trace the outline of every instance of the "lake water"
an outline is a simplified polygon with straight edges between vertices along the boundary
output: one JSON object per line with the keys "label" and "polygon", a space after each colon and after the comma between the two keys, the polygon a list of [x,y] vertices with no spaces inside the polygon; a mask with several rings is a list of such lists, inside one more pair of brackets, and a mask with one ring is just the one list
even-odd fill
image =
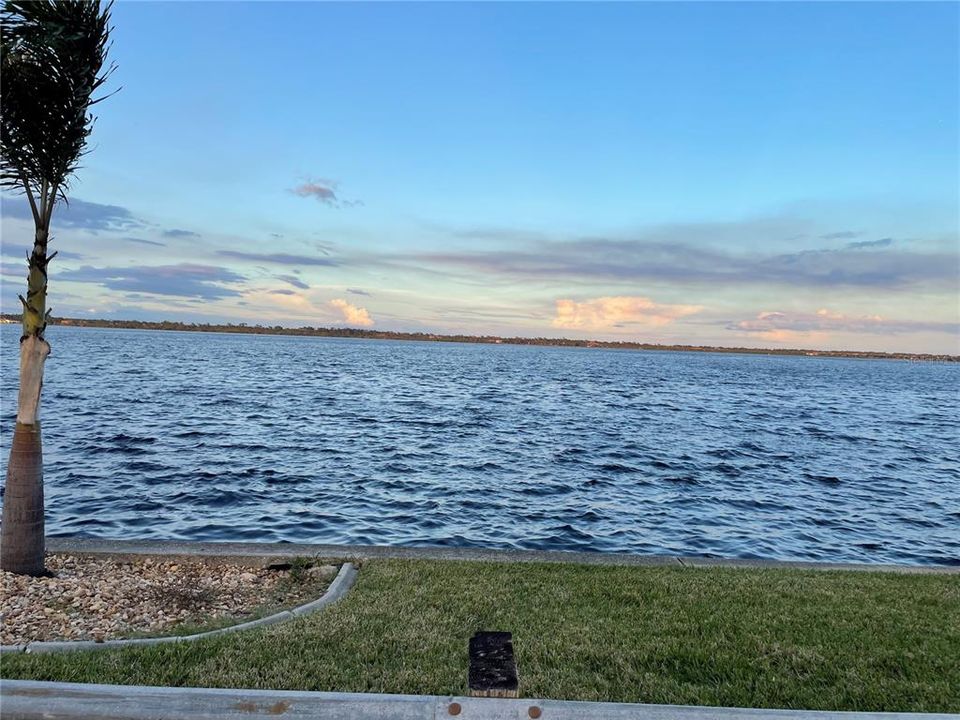
{"label": "lake water", "polygon": [[[52,327],[43,402],[48,534],[107,537],[472,546],[851,561],[960,564],[960,365],[818,358],[405,342]],[[14,418],[19,325],[2,325],[2,459],[4,470]]]}

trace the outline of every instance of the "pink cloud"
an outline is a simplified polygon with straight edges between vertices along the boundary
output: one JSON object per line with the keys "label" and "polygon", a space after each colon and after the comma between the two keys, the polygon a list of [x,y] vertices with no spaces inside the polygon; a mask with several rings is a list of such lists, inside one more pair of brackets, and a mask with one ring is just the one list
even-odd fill
{"label": "pink cloud", "polygon": [[888,335],[919,332],[935,332],[956,333],[958,329],[957,323],[916,320],[896,320],[877,315],[853,315],[822,308],[814,312],[791,312],[767,311],[759,313],[756,317],[730,324],[728,328],[753,337],[763,338],[775,342],[822,341],[836,333],[854,333]]}
{"label": "pink cloud", "polygon": [[365,204],[360,199],[344,199],[338,195],[338,184],[335,180],[320,179],[306,181],[289,191],[300,197],[316,199],[320,203],[337,208],[346,208],[361,207]]}
{"label": "pink cloud", "polygon": [[293,193],[301,197],[312,197],[322,203],[330,205],[337,205],[338,199],[335,191],[336,183],[328,180],[318,180],[303,183],[292,190]]}
{"label": "pink cloud", "polygon": [[650,327],[660,327],[670,324],[679,318],[699,312],[702,306],[657,303],[649,298],[633,296],[598,297],[580,302],[569,299],[556,300],[556,315],[552,323],[557,328],[591,331],[609,330],[630,325],[636,325]]}
{"label": "pink cloud", "polygon": [[366,309],[361,307],[355,306],[343,299],[334,299],[329,303],[341,312],[346,323],[366,327],[374,324],[373,320]]}

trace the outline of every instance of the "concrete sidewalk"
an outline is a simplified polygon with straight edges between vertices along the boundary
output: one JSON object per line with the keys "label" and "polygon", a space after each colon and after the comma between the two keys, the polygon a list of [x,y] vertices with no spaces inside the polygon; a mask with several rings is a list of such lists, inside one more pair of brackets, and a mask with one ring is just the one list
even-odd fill
{"label": "concrete sidewalk", "polygon": [[937,573],[960,574],[960,566],[924,566],[786,561],[757,559],[715,558],[609,553],[434,547],[393,547],[389,546],[187,541],[125,540],[81,538],[47,538],[48,552],[121,556],[151,555],[231,558],[256,563],[302,556],[344,561],[386,558],[502,562],[533,562],[644,566],[782,568],[825,570],[880,571],[906,573]]}

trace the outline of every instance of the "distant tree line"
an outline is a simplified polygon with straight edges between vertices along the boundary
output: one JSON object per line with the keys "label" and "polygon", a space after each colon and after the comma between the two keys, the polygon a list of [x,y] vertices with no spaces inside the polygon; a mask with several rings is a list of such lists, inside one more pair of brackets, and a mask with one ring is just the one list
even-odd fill
{"label": "distant tree line", "polygon": [[[917,353],[892,353],[869,351],[730,347],[660,344],[624,341],[614,341],[537,337],[505,337],[489,335],[448,335],[419,332],[406,332],[334,327],[321,327],[303,326],[298,328],[242,323],[233,324],[189,323],[174,321],[153,321],[62,318],[50,320],[51,324],[70,326],[127,329],[303,336],[415,341],[596,348],[631,350],[703,352],[771,355],[806,356],[960,362],[960,355]],[[19,322],[19,315],[5,314],[1,316],[6,322]]]}

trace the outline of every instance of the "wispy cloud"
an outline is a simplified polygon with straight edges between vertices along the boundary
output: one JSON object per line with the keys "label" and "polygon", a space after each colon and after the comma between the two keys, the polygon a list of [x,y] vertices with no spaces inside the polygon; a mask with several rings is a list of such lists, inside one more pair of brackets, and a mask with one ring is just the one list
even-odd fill
{"label": "wispy cloud", "polygon": [[222,283],[237,283],[245,280],[244,276],[223,267],[184,263],[176,265],[120,267],[99,267],[87,266],[58,273],[55,279],[63,281],[93,283],[117,291],[213,300],[240,295],[240,291],[222,285]]}
{"label": "wispy cloud", "polygon": [[[145,222],[138,218],[128,209],[120,206],[103,204],[70,198],[67,203],[58,203],[54,210],[52,226],[58,228],[82,229],[95,233],[102,231],[119,231],[146,226]],[[25,197],[4,197],[0,201],[4,217],[28,220],[32,220],[32,212]]]}
{"label": "wispy cloud", "polygon": [[160,242],[158,241],[128,236],[121,238],[123,241],[152,246],[166,247],[166,243]]}
{"label": "wispy cloud", "polygon": [[338,201],[335,189],[336,183],[328,180],[306,181],[291,191],[298,196],[306,198],[311,197],[322,203],[335,206]]}
{"label": "wispy cloud", "polygon": [[505,241],[514,243],[519,240],[529,242],[538,241],[546,239],[543,233],[532,231],[520,230],[503,227],[447,228],[443,226],[434,225],[429,227],[459,239],[468,240],[497,241]]}
{"label": "wispy cloud", "polygon": [[228,250],[221,250],[216,253],[220,256],[234,259],[265,263],[302,266],[335,266],[339,264],[332,259],[283,253],[257,253]]}
{"label": "wispy cloud", "polygon": [[18,277],[24,279],[24,283],[27,275],[27,266],[24,264],[20,264],[8,262],[0,262],[0,274],[11,277]]}
{"label": "wispy cloud", "polygon": [[639,326],[660,327],[670,324],[679,318],[699,312],[702,306],[655,303],[651,298],[632,296],[616,296],[614,297],[602,297],[578,302],[570,299],[561,299],[556,301],[556,315],[552,323],[554,327],[566,329],[593,331],[602,331]]}
{"label": "wispy cloud", "polygon": [[343,299],[335,299],[329,302],[335,308],[339,310],[342,314],[345,322],[351,325],[357,325],[365,327],[373,325],[374,322],[365,308],[355,306]]}
{"label": "wispy cloud", "polygon": [[736,252],[720,248],[666,240],[587,238],[578,240],[523,243],[513,249],[493,248],[489,250],[431,252],[393,257],[392,262],[427,270],[447,269],[471,275],[486,275],[501,282],[566,280],[612,282],[670,281],[681,284],[724,285],[780,285],[814,288],[842,287],[897,288],[919,285],[956,288],[960,258],[957,254],[940,251],[927,252],[889,249],[887,239],[853,247],[815,249],[784,253]]}
{"label": "wispy cloud", "polygon": [[752,318],[727,324],[728,329],[761,337],[776,342],[796,341],[801,339],[820,341],[831,335],[841,333],[895,335],[910,333],[932,332],[960,334],[960,322],[937,322],[891,319],[878,315],[851,315],[822,308],[814,312],[796,312],[764,311]]}
{"label": "wispy cloud", "polygon": [[371,296],[371,293],[361,289],[355,288],[347,288],[346,291],[347,293],[356,295],[365,296]]}
{"label": "wispy cloud", "polygon": [[294,275],[277,275],[276,278],[285,282],[299,289],[309,289],[309,284]]}
{"label": "wispy cloud", "polygon": [[820,235],[820,239],[828,240],[847,239],[852,239],[858,237],[864,233],[856,231],[847,230],[845,231],[833,232],[831,233]]}
{"label": "wispy cloud", "polygon": [[291,193],[304,198],[312,198],[319,202],[328,206],[337,208],[362,206],[363,202],[359,200],[348,200],[338,196],[338,188],[339,184],[335,181],[327,179],[317,179],[304,182],[292,189]]}
{"label": "wispy cloud", "polygon": [[893,238],[881,238],[883,239],[859,241],[847,243],[845,247],[848,249],[875,248],[882,248],[891,246],[894,243]]}
{"label": "wispy cloud", "polygon": [[[0,247],[0,254],[9,257],[15,257],[21,259],[26,258],[32,251],[32,247],[25,245],[3,243]],[[48,247],[48,253],[52,252],[56,250],[58,259],[71,260],[81,260],[86,257],[81,254],[68,251],[62,251],[56,248]]]}
{"label": "wispy cloud", "polygon": [[197,233],[189,230],[173,228],[165,230],[162,233],[163,237],[178,239],[187,238],[198,238],[201,236]]}

